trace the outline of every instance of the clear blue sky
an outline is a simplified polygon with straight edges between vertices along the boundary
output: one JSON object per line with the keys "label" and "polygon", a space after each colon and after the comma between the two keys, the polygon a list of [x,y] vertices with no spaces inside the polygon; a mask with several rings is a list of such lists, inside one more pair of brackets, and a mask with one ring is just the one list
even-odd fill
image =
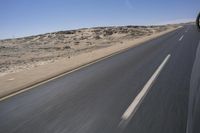
{"label": "clear blue sky", "polygon": [[200,0],[0,0],[0,39],[26,36],[31,35],[62,30],[74,29],[87,27],[100,26],[125,25],[139,25],[160,24],[190,20],[195,18],[199,10],[200,12]]}

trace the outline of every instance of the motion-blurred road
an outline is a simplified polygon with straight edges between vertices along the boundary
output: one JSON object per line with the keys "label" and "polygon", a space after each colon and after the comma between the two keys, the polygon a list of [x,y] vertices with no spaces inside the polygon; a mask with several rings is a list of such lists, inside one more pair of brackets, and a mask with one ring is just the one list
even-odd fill
{"label": "motion-blurred road", "polygon": [[[116,55],[61,77],[20,94],[9,98],[0,102],[0,132],[3,133],[134,133],[182,133],[186,132],[190,79],[197,48],[199,43],[200,37],[194,25],[187,25],[177,30]],[[129,115],[125,118],[124,116],[126,111]],[[134,98],[139,97],[139,100]]]}

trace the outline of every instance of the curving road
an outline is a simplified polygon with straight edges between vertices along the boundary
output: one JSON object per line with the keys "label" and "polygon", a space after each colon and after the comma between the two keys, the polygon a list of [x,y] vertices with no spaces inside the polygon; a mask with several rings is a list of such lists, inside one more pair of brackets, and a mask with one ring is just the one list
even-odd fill
{"label": "curving road", "polygon": [[0,132],[3,133],[134,133],[184,133],[186,129],[190,79],[197,48],[199,43],[200,37],[194,25],[185,25],[184,27],[131,49],[74,72],[66,75],[22,93],[2,101],[0,101]]}

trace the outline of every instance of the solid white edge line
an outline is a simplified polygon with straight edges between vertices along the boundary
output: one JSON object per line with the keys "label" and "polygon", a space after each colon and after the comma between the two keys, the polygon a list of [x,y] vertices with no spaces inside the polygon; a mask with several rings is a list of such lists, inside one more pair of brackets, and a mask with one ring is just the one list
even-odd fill
{"label": "solid white edge line", "polygon": [[180,41],[183,39],[184,35],[182,35],[179,40]]}
{"label": "solid white edge line", "polygon": [[156,79],[160,73],[161,71],[164,67],[171,56],[169,53],[164,60],[154,73],[148,81],[144,86],[142,90],[140,92],[135,98],[131,104],[128,108],[124,113],[121,118],[122,118],[122,121],[127,121],[125,120],[131,119],[136,111],[139,105],[142,101],[143,99],[146,95],[151,87],[153,83]]}

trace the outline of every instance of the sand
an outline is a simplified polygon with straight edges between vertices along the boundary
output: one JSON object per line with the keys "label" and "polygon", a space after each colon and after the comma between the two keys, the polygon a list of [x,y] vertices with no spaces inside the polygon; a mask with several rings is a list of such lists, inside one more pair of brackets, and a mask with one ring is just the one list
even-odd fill
{"label": "sand", "polygon": [[82,29],[74,31],[65,31],[23,38],[16,39],[4,40],[0,41],[0,75],[0,97],[4,97],[9,95],[46,80],[59,75],[75,69],[110,55],[127,49],[138,45],[144,42],[179,28],[177,25],[168,25],[166,26],[157,26],[141,27],[135,26],[113,27],[102,27],[98,28]]}

